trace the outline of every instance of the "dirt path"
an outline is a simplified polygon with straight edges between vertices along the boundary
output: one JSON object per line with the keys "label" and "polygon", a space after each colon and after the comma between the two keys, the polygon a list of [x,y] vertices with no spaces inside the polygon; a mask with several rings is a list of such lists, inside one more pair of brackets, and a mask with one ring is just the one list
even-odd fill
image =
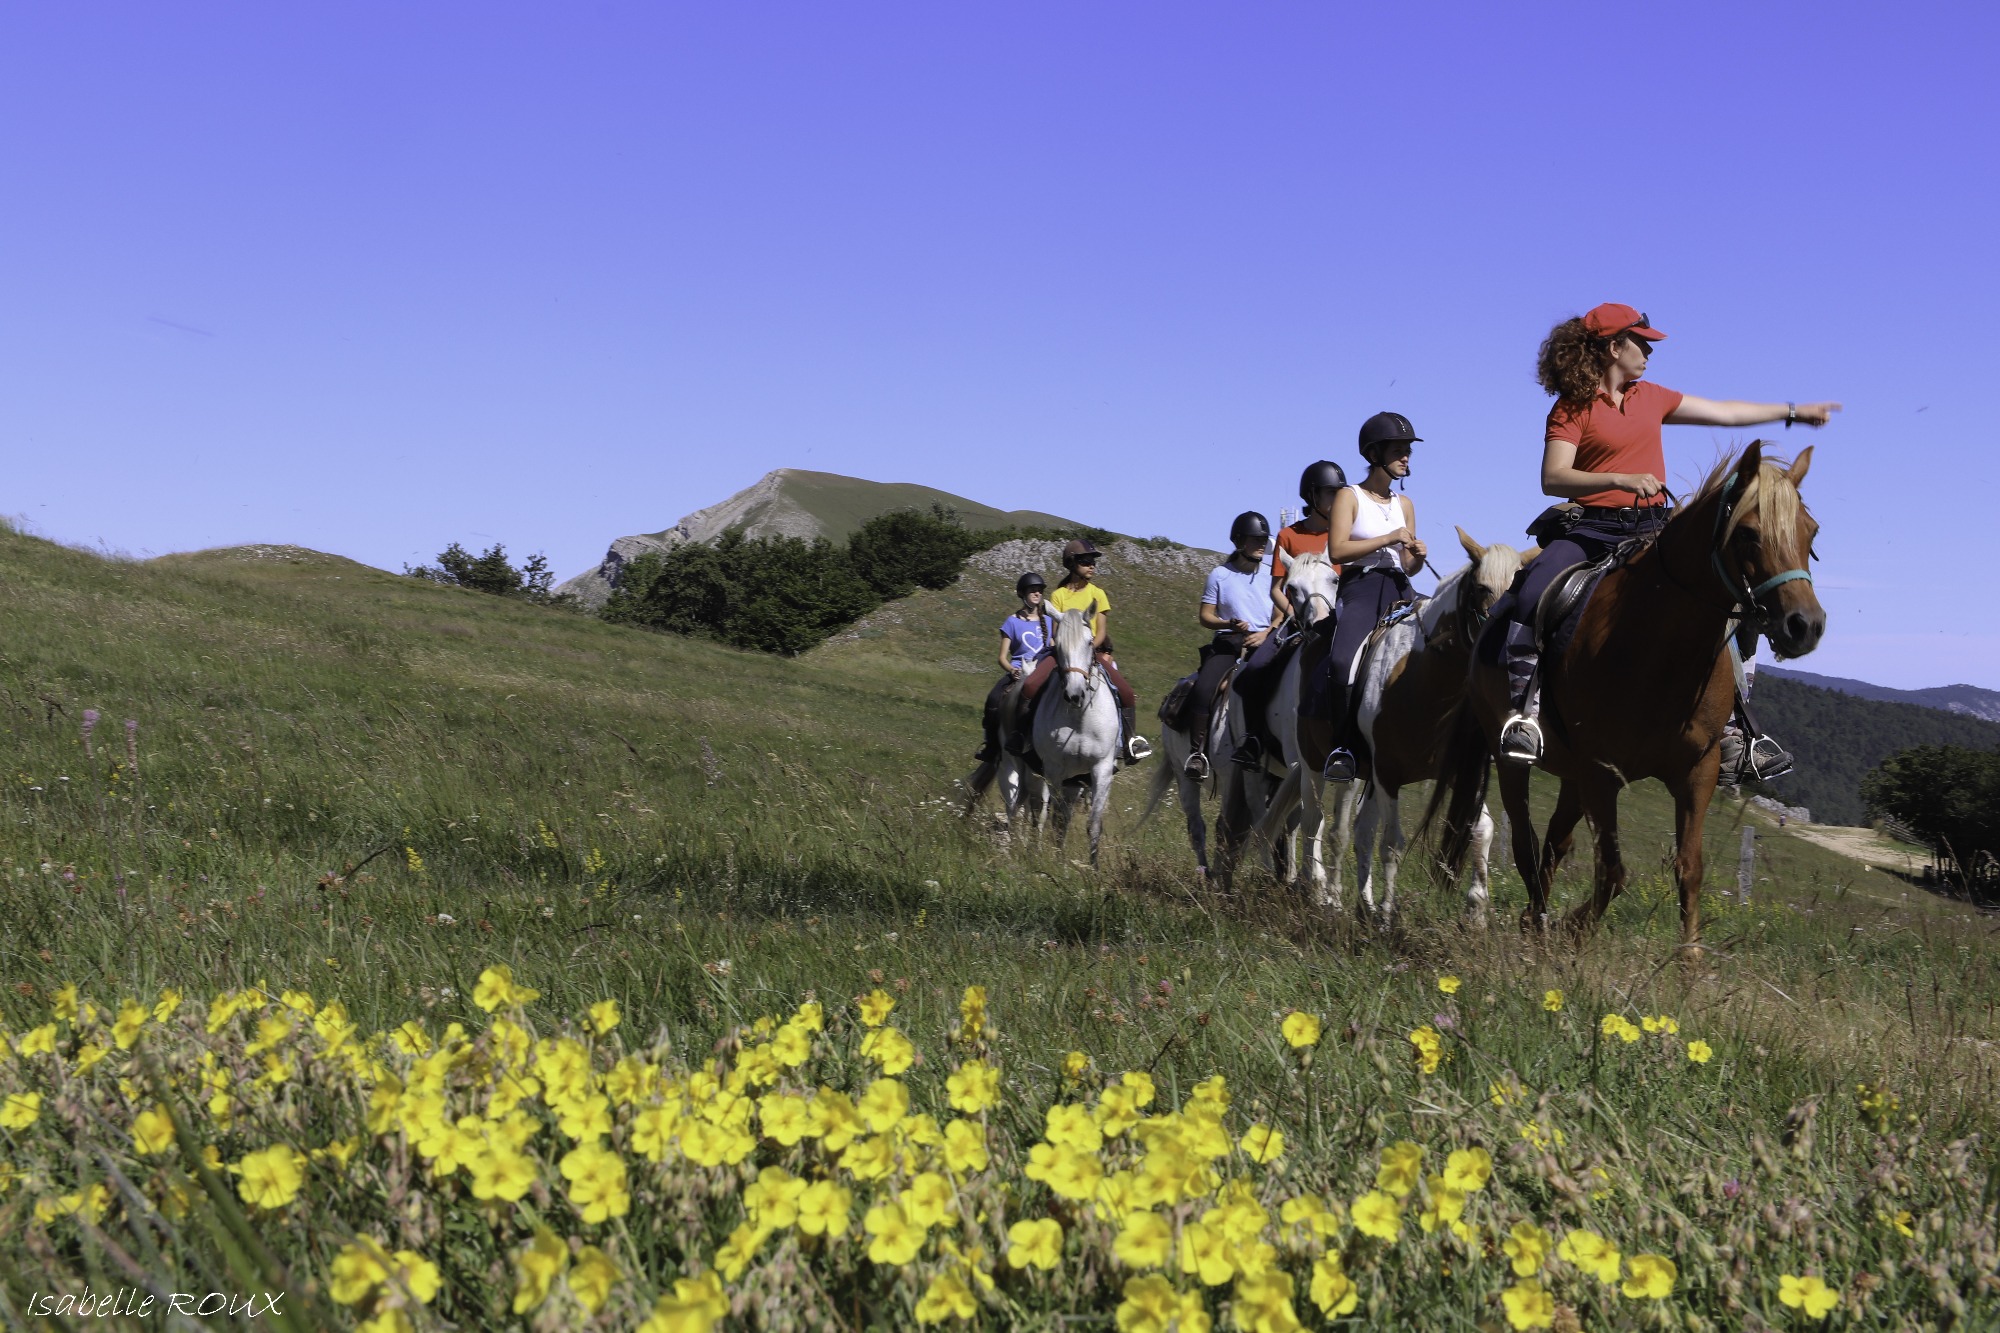
{"label": "dirt path", "polygon": [[1872,829],[1855,827],[1789,824],[1781,830],[1766,830],[1799,837],[1842,855],[1866,864],[1915,876],[1929,860],[1926,851],[1890,839]]}

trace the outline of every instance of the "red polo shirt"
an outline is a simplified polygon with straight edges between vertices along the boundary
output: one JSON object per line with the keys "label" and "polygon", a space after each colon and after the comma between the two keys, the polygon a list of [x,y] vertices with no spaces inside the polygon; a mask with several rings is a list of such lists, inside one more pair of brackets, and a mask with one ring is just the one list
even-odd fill
{"label": "red polo shirt", "polygon": [[[1576,447],[1575,469],[1587,472],[1649,472],[1664,481],[1665,471],[1662,428],[1666,418],[1681,404],[1683,394],[1642,380],[1626,387],[1621,404],[1615,405],[1602,393],[1581,409],[1560,402],[1549,412],[1545,439],[1567,441]],[[1606,490],[1576,497],[1582,505],[1598,507],[1650,507],[1667,503],[1663,493],[1643,500],[1628,490]]]}

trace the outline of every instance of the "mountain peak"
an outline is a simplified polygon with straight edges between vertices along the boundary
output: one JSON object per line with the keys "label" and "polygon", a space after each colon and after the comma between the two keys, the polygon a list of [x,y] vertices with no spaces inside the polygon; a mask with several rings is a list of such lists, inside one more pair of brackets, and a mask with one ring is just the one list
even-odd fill
{"label": "mountain peak", "polygon": [[772,470],[750,486],[717,503],[687,515],[663,531],[615,538],[599,565],[564,582],[557,590],[595,608],[608,598],[625,563],[641,555],[670,550],[689,541],[710,542],[731,528],[741,528],[749,538],[788,537],[841,541],[872,518],[896,509],[946,506],[970,529],[987,530],[1017,527],[1082,528],[1076,521],[1034,510],[1003,511],[957,495],[914,483],[884,483],[832,473],[785,467]]}

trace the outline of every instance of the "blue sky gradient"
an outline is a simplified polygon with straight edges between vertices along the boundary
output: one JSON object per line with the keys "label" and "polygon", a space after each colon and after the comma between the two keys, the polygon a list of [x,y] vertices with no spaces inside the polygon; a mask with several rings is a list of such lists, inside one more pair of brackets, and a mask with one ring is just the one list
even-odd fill
{"label": "blue sky gradient", "polygon": [[[1607,298],[1639,305],[1668,333],[1652,377],[1706,397],[1844,400],[1805,488],[1824,529],[1818,585],[1831,625],[1807,669],[1898,686],[2000,682],[1990,567],[1997,471],[1984,409],[1999,348],[1996,11],[1965,5],[1248,5],[1104,3],[1084,5],[84,4],[0,9],[0,368],[0,438],[11,464],[0,506],[48,537],[145,554],[254,541],[295,542],[396,569],[455,540],[546,553],[563,577],[593,565],[612,536],[657,529],[783,465],[933,485],[1001,506],[1046,508],[1123,530],[1219,546],[1236,511],[1287,505],[1300,467],[1320,455],[1353,465],[1355,428],[1377,409],[1404,411],[1424,434],[1411,487],[1424,536],[1515,540],[1535,511],[1544,397],[1531,378],[1534,348],[1551,323]],[[1743,433],[1669,429],[1669,484],[1684,488]]]}

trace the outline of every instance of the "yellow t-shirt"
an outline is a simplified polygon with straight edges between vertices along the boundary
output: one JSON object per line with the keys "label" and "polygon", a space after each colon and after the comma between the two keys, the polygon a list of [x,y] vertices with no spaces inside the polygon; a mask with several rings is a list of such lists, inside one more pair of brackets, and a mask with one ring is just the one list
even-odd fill
{"label": "yellow t-shirt", "polygon": [[1073,589],[1064,582],[1050,591],[1047,598],[1048,605],[1056,612],[1064,612],[1075,609],[1084,610],[1093,622],[1098,612],[1107,612],[1111,609],[1108,597],[1098,585],[1089,582],[1081,589]]}

